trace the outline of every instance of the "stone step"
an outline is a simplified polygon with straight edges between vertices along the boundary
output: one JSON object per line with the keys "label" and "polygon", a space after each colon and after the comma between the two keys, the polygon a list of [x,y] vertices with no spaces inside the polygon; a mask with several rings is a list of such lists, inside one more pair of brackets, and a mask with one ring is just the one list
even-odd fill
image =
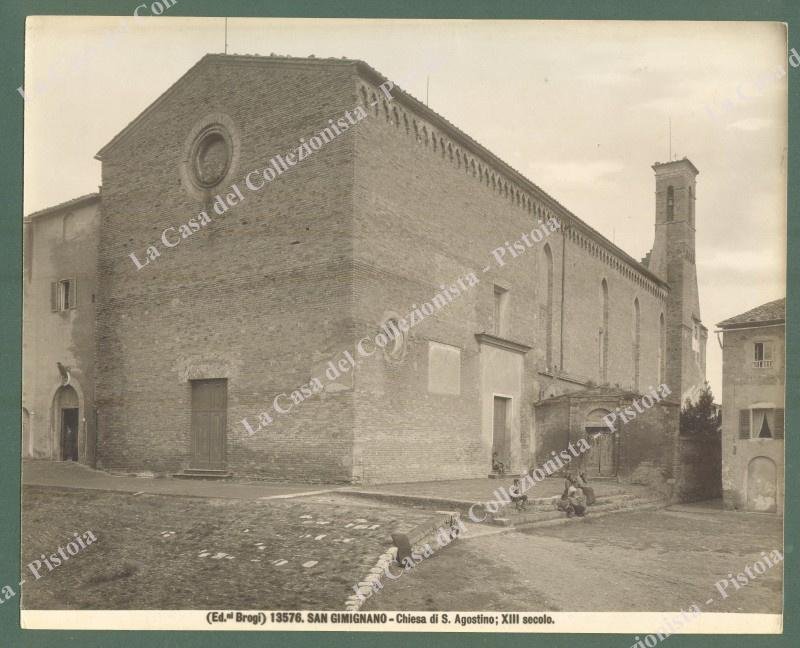
{"label": "stone step", "polygon": [[[549,510],[520,512],[513,515],[499,516],[492,519],[491,524],[517,528],[538,525],[546,525],[584,519],[578,517],[568,518],[565,513],[554,508]],[[588,508],[587,517],[594,517],[612,513],[636,511],[662,507],[667,505],[667,501],[659,497],[649,497],[629,496],[627,497],[619,497],[611,501],[602,503],[599,501]]]}
{"label": "stone step", "polygon": [[[629,500],[638,497],[636,494],[621,491],[611,494],[605,494],[601,496],[597,496],[593,505],[594,506],[613,502]],[[539,498],[528,502],[527,511],[548,510],[554,507],[561,496],[553,496],[546,498]],[[516,510],[513,504],[507,507],[511,512],[516,513]]]}
{"label": "stone step", "polygon": [[183,479],[193,479],[216,480],[220,480],[227,479],[233,476],[232,473],[226,470],[206,469],[187,468],[179,473],[172,474],[172,478]]}
{"label": "stone step", "polygon": [[[529,501],[524,511],[517,511],[513,504],[509,504],[496,514],[501,517],[514,517],[527,514],[554,510],[556,504],[561,496],[553,496],[551,497],[534,499]],[[628,501],[637,498],[637,495],[620,491],[613,494],[606,494],[597,497],[591,508],[595,508],[601,505],[618,502]]]}
{"label": "stone step", "polygon": [[[473,505],[482,505],[490,501],[497,500],[497,496],[493,492],[484,500],[465,500],[424,495],[411,495],[406,493],[366,490],[358,487],[341,489],[336,492],[340,495],[369,499],[405,506],[416,506],[438,510],[456,510],[466,516]],[[560,494],[541,497],[532,497],[532,492],[529,494],[528,508],[542,505],[548,509],[560,498]],[[628,495],[631,495],[621,487],[603,488],[603,495],[598,495],[598,499]],[[508,506],[499,514],[506,515],[509,507]],[[506,487],[511,485],[506,483]]]}

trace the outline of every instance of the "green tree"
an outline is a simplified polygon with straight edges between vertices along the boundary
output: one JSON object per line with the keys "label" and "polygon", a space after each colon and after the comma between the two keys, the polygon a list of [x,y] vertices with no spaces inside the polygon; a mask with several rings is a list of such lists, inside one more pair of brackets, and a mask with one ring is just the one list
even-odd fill
{"label": "green tree", "polygon": [[687,436],[716,436],[720,434],[721,426],[721,408],[714,403],[714,397],[710,385],[706,382],[695,403],[689,397],[685,401],[680,416],[680,434]]}

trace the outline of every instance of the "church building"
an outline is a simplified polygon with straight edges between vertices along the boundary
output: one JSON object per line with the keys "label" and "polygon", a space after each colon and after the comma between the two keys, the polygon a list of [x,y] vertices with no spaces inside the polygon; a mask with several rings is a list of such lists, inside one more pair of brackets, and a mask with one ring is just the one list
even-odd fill
{"label": "church building", "polygon": [[[544,461],[575,439],[599,433],[583,462],[590,474],[626,478],[644,464],[669,472],[674,464],[680,399],[704,383],[707,330],[701,322],[695,265],[696,168],[687,158],[654,164],[655,200],[654,245],[643,261],[634,259],[480,144],[360,60],[207,54],[96,154],[103,167],[100,193],[28,217],[26,306],[24,416],[30,454],[59,460],[74,459],[106,470],[174,475],[368,483],[485,477],[498,462],[516,474]],[[671,395],[613,433],[601,422],[608,413],[665,384]],[[78,276],[75,306],[62,282]],[[67,250],[76,236],[86,237],[81,255]],[[64,253],[39,254],[38,244]]]}

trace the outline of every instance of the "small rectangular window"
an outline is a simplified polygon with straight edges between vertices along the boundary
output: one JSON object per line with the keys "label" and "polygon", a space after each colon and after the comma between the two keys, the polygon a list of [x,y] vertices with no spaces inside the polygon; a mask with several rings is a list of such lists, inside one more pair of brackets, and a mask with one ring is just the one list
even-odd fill
{"label": "small rectangular window", "polygon": [[509,295],[508,290],[496,285],[494,287],[494,320],[495,334],[499,336],[505,336],[508,332],[508,301]]}
{"label": "small rectangular window", "polygon": [[768,439],[773,438],[774,420],[774,414],[775,410],[771,409],[752,409],[751,438]]}
{"label": "small rectangular window", "polygon": [[754,342],[753,367],[761,369],[766,368],[771,368],[773,365],[773,346],[772,342]]}
{"label": "small rectangular window", "polygon": [[66,279],[51,283],[51,311],[55,312],[68,310],[76,308],[77,298],[76,283],[75,279]]}

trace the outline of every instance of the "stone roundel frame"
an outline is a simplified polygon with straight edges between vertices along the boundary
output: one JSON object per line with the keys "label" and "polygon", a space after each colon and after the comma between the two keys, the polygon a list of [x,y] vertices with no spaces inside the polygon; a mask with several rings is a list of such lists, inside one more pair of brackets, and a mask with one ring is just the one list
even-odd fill
{"label": "stone roundel frame", "polygon": [[[238,170],[241,150],[241,136],[231,117],[223,113],[211,113],[198,120],[188,134],[184,142],[181,162],[179,171],[182,185],[193,198],[205,202],[215,191],[224,186],[229,186]],[[228,158],[225,170],[214,183],[203,183],[197,176],[195,165],[203,143],[211,138],[222,138],[227,148]]]}

